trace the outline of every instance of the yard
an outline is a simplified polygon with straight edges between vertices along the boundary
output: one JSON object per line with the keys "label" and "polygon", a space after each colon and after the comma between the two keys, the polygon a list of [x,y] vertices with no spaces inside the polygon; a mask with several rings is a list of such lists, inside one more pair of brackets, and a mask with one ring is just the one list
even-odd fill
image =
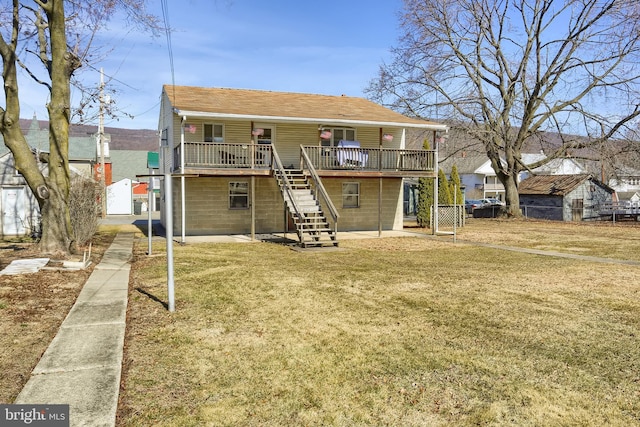
{"label": "yard", "polygon": [[340,250],[298,252],[272,243],[175,245],[176,313],[166,312],[166,261],[163,242],[157,242],[152,257],[146,257],[146,239],[137,240],[132,272],[122,389],[118,419],[119,426],[290,426],[554,425],[640,425],[640,299],[638,266],[592,262],[509,251],[464,243],[472,241],[640,261],[640,228],[633,225],[571,224],[517,221],[476,220],[459,231],[456,245],[448,238],[397,238],[341,241]]}

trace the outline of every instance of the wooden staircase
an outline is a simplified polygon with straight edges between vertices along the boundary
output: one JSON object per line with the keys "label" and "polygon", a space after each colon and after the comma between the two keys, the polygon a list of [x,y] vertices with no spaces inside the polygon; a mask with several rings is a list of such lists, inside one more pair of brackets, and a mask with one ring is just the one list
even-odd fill
{"label": "wooden staircase", "polygon": [[315,195],[309,180],[302,170],[288,169],[276,169],[274,173],[287,208],[295,225],[301,247],[317,247],[338,246],[337,236],[334,229],[332,229]]}

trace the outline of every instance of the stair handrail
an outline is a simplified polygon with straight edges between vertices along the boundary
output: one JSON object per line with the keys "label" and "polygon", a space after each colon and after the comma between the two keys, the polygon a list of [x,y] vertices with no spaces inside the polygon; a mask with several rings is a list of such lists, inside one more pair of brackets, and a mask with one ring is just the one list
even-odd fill
{"label": "stair handrail", "polygon": [[329,196],[324,186],[303,145],[300,145],[301,151],[302,168],[305,169],[305,165],[309,172],[310,176],[314,184],[317,191],[323,198],[331,216],[334,222],[335,231],[337,234],[337,225],[339,217],[339,214],[335,206]]}
{"label": "stair handrail", "polygon": [[294,209],[296,215],[300,218],[304,216],[291,190],[291,184],[284,170],[284,168],[278,154],[274,147],[272,147],[272,154],[273,158],[272,167],[273,170],[281,175],[283,182],[284,189],[289,197]]}

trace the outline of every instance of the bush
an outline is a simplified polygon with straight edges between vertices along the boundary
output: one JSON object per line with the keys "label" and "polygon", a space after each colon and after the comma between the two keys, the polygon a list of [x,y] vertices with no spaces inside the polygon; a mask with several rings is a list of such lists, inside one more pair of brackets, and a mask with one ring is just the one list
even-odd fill
{"label": "bush", "polygon": [[76,176],[72,179],[69,198],[69,208],[74,237],[77,245],[82,246],[88,243],[98,230],[98,213],[99,205],[98,201],[101,194],[100,185],[94,181],[80,176]]}

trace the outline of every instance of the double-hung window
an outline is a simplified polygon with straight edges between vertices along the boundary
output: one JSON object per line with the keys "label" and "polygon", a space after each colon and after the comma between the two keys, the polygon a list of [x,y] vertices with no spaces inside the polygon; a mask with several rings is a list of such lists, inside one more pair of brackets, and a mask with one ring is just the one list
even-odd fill
{"label": "double-hung window", "polygon": [[247,209],[249,206],[249,197],[248,182],[229,182],[229,209]]}
{"label": "double-hung window", "polygon": [[346,182],[342,184],[342,192],[343,208],[358,208],[360,205],[360,184],[357,182]]}

